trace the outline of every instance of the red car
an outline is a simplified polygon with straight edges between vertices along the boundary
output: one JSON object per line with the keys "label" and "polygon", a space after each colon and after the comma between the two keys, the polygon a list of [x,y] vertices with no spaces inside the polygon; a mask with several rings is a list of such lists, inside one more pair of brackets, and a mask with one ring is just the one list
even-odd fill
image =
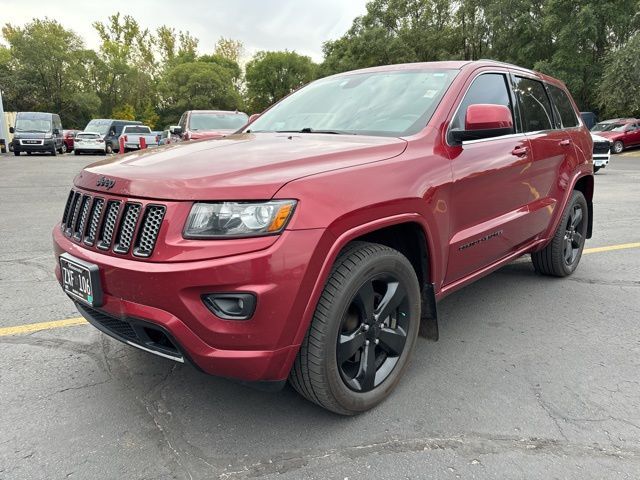
{"label": "red car", "polygon": [[621,153],[625,148],[640,145],[640,120],[631,118],[625,119],[617,119],[604,121],[595,125],[591,130],[598,135],[608,139],[612,145],[611,149],[613,153]]}
{"label": "red car", "polygon": [[591,137],[563,83],[547,76],[504,63],[459,61],[386,66],[345,73],[315,81],[274,105],[237,134],[213,141],[189,142],[96,163],[77,174],[59,225],[53,231],[57,278],[80,312],[100,330],[135,347],[180,362],[189,361],[207,373],[272,387],[279,387],[288,379],[304,397],[339,414],[355,414],[373,407],[394,389],[406,367],[419,332],[437,338],[437,301],[523,255],[530,253],[537,273],[564,278],[575,270],[592,227],[593,166]]}
{"label": "red car", "polygon": [[183,140],[188,140],[211,139],[220,138],[235,132],[246,124],[248,120],[248,116],[244,112],[213,110],[191,110],[184,113],[181,117],[179,123],[179,127],[171,130],[172,134],[180,135]]}
{"label": "red car", "polygon": [[63,136],[64,148],[63,148],[65,152],[70,152],[74,150],[74,145],[75,135],[81,130],[63,130]]}

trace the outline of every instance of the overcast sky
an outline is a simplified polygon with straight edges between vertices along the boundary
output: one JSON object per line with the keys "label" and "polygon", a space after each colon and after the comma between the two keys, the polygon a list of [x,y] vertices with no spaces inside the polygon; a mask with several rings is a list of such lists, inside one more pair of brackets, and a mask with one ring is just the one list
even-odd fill
{"label": "overcast sky", "polygon": [[322,42],[340,37],[350,26],[355,17],[364,13],[367,0],[192,0],[172,1],[128,0],[108,0],[99,2],[76,0],[39,1],[35,0],[0,0],[0,23],[25,24],[35,17],[55,19],[81,36],[89,48],[98,48],[98,39],[91,25],[95,20],[103,20],[113,13],[130,14],[143,26],[152,29],[164,24],[179,30],[187,30],[200,40],[199,47],[201,53],[210,52],[219,36],[241,40],[249,56],[257,50],[294,50],[299,53],[310,56],[316,61],[322,60]]}

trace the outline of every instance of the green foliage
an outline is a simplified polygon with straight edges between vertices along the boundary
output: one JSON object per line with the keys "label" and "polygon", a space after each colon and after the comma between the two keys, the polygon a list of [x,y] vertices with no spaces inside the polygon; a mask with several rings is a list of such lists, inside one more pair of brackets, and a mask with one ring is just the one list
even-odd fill
{"label": "green foliage", "polygon": [[[354,20],[352,27],[339,39],[325,43],[323,47],[325,59],[319,70],[324,75],[366,66],[419,61],[491,58],[539,70],[564,80],[582,110],[597,110],[598,105],[608,110],[597,90],[602,71],[608,67],[608,54],[620,48],[640,28],[640,2],[635,0],[500,0],[373,0],[367,4],[367,12]],[[626,97],[613,81],[610,86],[618,97]],[[617,107],[616,111],[631,113],[632,109]]]}
{"label": "green foliage", "polygon": [[217,64],[210,62],[197,61],[195,62],[182,63],[170,68],[163,77],[160,87],[161,94],[164,101],[164,105],[162,118],[165,123],[177,123],[177,120],[184,111],[191,109],[212,109],[233,110],[241,108],[241,96],[233,84],[233,71]]}
{"label": "green foliage", "polygon": [[246,66],[246,84],[249,109],[253,112],[260,112],[301,86],[307,83],[315,78],[317,67],[310,58],[290,51],[278,52],[262,52],[257,53]]}
{"label": "green foliage", "polygon": [[133,106],[129,104],[124,104],[116,108],[112,112],[112,116],[117,119],[126,120],[136,120],[135,110]]}
{"label": "green foliage", "polygon": [[640,33],[636,33],[628,42],[619,49],[610,53],[607,57],[603,76],[597,92],[599,104],[608,117],[640,116]]}
{"label": "green foliage", "polygon": [[244,50],[244,46],[242,42],[237,40],[229,39],[224,37],[220,37],[220,39],[216,43],[215,50],[215,54],[221,57],[229,60],[237,64],[240,60],[242,56]]}

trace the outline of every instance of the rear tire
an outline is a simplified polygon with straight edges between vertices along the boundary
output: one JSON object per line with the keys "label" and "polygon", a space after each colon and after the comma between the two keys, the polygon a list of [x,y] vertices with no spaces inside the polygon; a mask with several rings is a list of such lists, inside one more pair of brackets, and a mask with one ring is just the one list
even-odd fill
{"label": "rear tire", "polygon": [[57,156],[57,150],[54,144],[53,148],[50,153],[51,153],[52,156]]}
{"label": "rear tire", "polygon": [[572,274],[578,266],[583,250],[587,232],[589,211],[586,199],[581,191],[573,191],[553,238],[549,244],[542,250],[531,254],[532,261],[536,271],[543,275],[562,277]]}
{"label": "rear tire", "polygon": [[289,377],[290,383],[302,396],[326,409],[342,415],[354,415],[370,409],[384,400],[393,390],[399,381],[409,361],[419,329],[421,301],[419,283],[412,265],[403,254],[386,246],[372,243],[354,242],[345,249],[336,260],[316,308],[312,322],[307,332]]}
{"label": "rear tire", "polygon": [[62,154],[63,154],[67,153],[67,149],[66,144],[63,143],[62,147],[61,148],[59,153]]}
{"label": "rear tire", "polygon": [[598,172],[602,167],[600,166],[595,166],[593,167],[594,173],[594,174]]}
{"label": "rear tire", "polygon": [[113,152],[113,148],[111,143],[107,143],[105,149],[106,154],[112,154]]}
{"label": "rear tire", "polygon": [[624,149],[624,145],[622,141],[615,141],[612,148],[613,153],[617,154],[621,153]]}

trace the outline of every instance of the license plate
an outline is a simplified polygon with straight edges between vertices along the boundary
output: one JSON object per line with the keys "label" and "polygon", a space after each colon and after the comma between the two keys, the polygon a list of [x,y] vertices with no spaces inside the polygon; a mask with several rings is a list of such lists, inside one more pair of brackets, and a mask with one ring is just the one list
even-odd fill
{"label": "license plate", "polygon": [[62,277],[62,286],[64,291],[73,298],[91,306],[100,306],[102,303],[102,292],[100,283],[99,270],[98,266],[75,258],[66,253],[61,255],[59,259]]}
{"label": "license plate", "polygon": [[24,143],[27,144],[37,144],[40,142],[36,140],[24,140]]}

